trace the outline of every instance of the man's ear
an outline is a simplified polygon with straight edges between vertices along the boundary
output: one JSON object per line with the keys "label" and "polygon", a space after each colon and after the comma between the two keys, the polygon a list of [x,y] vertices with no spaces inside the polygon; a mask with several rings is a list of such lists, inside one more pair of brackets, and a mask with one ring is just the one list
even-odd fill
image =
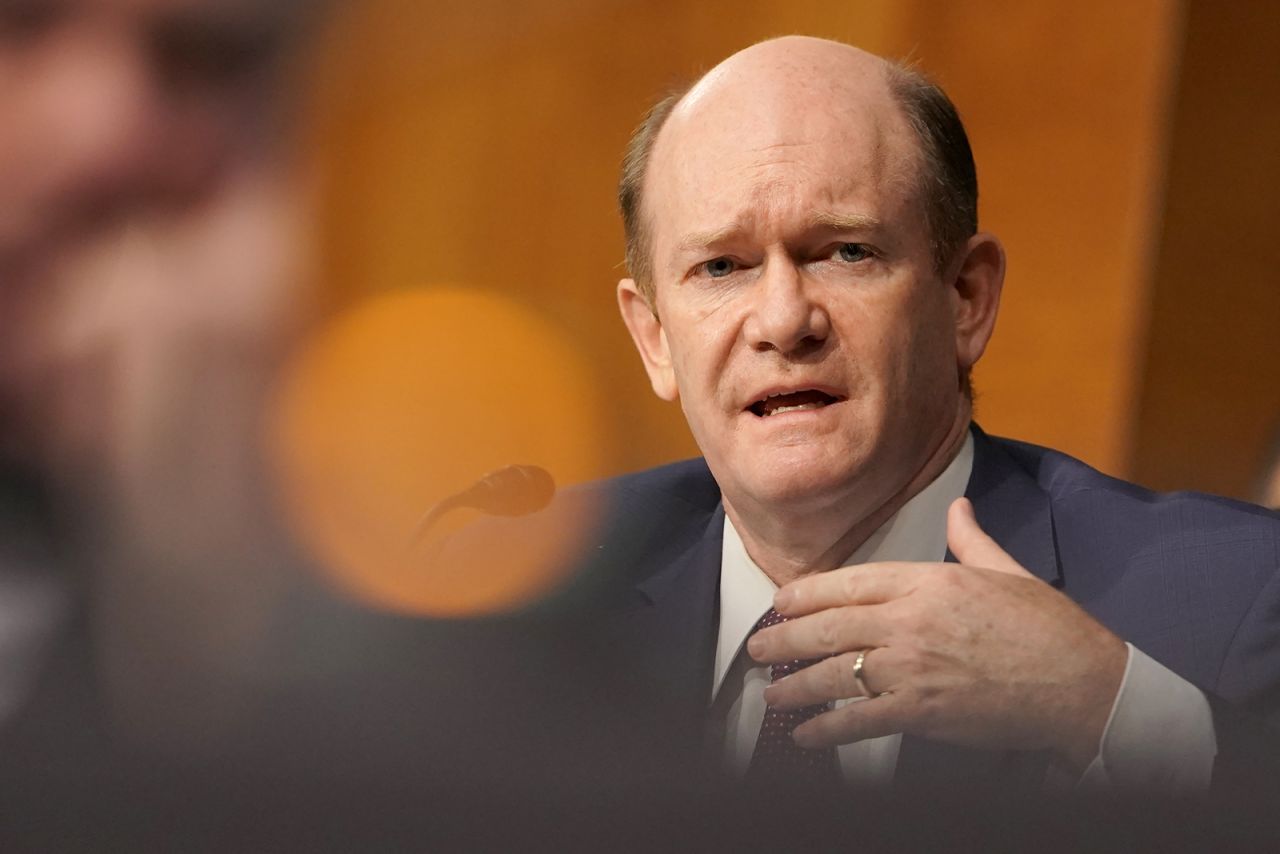
{"label": "man's ear", "polygon": [[981,357],[993,332],[1001,295],[1005,269],[1005,252],[999,240],[993,234],[979,233],[968,239],[953,261],[951,269],[955,271],[951,280],[955,310],[955,329],[958,366],[963,373],[971,368]]}
{"label": "man's ear", "polygon": [[665,333],[655,312],[632,279],[624,279],[619,282],[617,290],[618,303],[622,317],[640,354],[655,393],[664,400],[674,401],[678,395],[669,347]]}

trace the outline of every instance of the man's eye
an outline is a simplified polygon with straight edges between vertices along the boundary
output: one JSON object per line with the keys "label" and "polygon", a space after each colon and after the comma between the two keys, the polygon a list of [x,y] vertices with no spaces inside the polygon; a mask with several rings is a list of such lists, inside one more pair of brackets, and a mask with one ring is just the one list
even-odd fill
{"label": "man's eye", "polygon": [[735,268],[734,262],[727,258],[721,257],[705,262],[702,266],[708,276],[712,278],[719,278],[729,275]]}
{"label": "man's eye", "polygon": [[845,243],[840,246],[836,253],[839,260],[850,263],[860,261],[870,256],[871,253],[865,245],[854,243]]}

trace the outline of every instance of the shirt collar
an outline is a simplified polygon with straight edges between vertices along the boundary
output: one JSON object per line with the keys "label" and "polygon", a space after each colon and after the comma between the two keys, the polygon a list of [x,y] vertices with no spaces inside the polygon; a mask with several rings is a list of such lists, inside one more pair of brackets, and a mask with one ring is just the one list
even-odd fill
{"label": "shirt collar", "polygon": [[[972,470],[974,451],[974,438],[969,434],[959,453],[938,477],[900,508],[898,512],[877,529],[842,565],[846,566],[887,560],[930,562],[943,560],[947,551],[946,532],[946,514],[951,502],[964,495]],[[719,623],[712,697],[718,692],[725,676],[755,624],[771,606],[776,586],[749,556],[738,532],[726,514],[724,521],[719,600]]]}

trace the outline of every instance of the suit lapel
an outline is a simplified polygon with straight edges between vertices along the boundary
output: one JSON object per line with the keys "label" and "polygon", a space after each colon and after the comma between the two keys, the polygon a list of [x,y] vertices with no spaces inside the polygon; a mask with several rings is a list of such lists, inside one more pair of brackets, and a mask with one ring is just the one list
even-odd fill
{"label": "suit lapel", "polygon": [[[1051,504],[1047,494],[1024,468],[974,424],[974,465],[966,493],[974,505],[976,518],[983,529],[1020,564],[1046,583],[1061,586],[1061,570],[1057,553]],[[978,750],[934,742],[908,735],[903,738],[895,780],[898,785],[909,788],[972,787],[1015,790],[1027,785],[1035,789],[1042,784],[1049,760],[1044,753]],[[948,550],[945,560],[955,562],[955,558]]]}
{"label": "suit lapel", "polygon": [[614,636],[627,657],[627,666],[653,714],[652,723],[692,751],[702,750],[712,677],[718,610],[718,595],[724,513],[718,505],[712,512],[671,522],[668,547],[652,559],[653,571],[642,576],[613,620]]}
{"label": "suit lapel", "polygon": [[658,571],[637,583],[635,604],[623,617],[629,628],[641,642],[635,647],[646,649],[654,658],[655,672],[660,670],[668,687],[704,707],[709,698],[718,612],[718,595],[724,513],[718,507],[701,528],[697,537],[676,551]]}
{"label": "suit lapel", "polygon": [[[1061,586],[1061,570],[1058,557],[1051,504],[1048,495],[1025,469],[975,425],[974,465],[966,495],[973,502],[978,523],[1011,556],[1036,576],[1055,586]],[[949,551],[946,560],[955,561]]]}

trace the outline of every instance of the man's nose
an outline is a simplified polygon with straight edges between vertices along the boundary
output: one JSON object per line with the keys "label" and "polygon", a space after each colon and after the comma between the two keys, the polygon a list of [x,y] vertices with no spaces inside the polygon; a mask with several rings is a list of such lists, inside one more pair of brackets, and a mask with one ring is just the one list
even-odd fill
{"label": "man's nose", "polygon": [[824,306],[812,293],[813,284],[806,281],[797,265],[789,259],[779,260],[769,259],[753,291],[750,313],[744,326],[744,332],[748,345],[759,351],[775,350],[788,355],[819,348],[826,340],[830,332],[830,318]]}

